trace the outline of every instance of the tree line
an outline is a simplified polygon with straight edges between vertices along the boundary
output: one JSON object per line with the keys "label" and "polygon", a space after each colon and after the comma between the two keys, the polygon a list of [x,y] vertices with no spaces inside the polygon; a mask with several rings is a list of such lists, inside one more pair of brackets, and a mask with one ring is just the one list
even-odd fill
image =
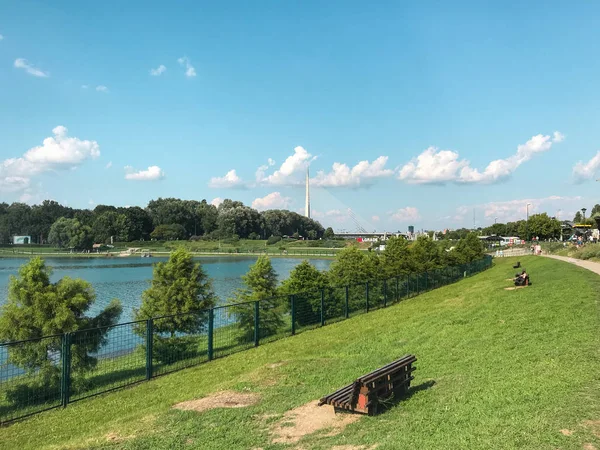
{"label": "tree line", "polygon": [[[88,315],[96,300],[94,290],[87,281],[65,277],[55,282],[50,281],[51,270],[40,257],[32,259],[21,267],[18,276],[10,279],[8,301],[2,308],[0,316],[0,342],[32,340],[9,348],[8,361],[31,375],[29,384],[13,386],[6,396],[14,403],[27,402],[39,394],[58,390],[62,370],[53,360],[61,352],[60,339],[40,339],[72,332],[72,359],[71,374],[75,382],[75,389],[85,389],[86,374],[97,365],[97,352],[107,341],[110,327],[118,323],[122,310],[120,301],[115,299],[95,316]],[[379,253],[362,251],[355,247],[349,247],[339,252],[328,271],[319,271],[306,260],[296,266],[281,284],[269,258],[261,255],[243,278],[243,286],[227,300],[237,328],[234,332],[240,342],[249,342],[254,331],[254,302],[259,301],[261,336],[266,337],[277,333],[285,323],[284,317],[290,313],[289,297],[294,293],[296,317],[299,325],[315,323],[319,316],[321,303],[317,290],[328,290],[328,308],[336,308],[334,298],[335,288],[363,283],[351,300],[352,305],[364,302],[364,283],[372,281],[375,290],[379,280],[415,273],[432,272],[443,267],[464,264],[483,258],[484,247],[475,234],[469,234],[449,250],[424,235],[411,243],[400,237],[388,239],[385,250]],[[142,296],[141,306],[134,311],[135,321],[134,330],[142,339],[146,336],[145,320],[154,318],[153,357],[158,363],[169,363],[177,354],[188,355],[198,351],[197,335],[207,330],[208,310],[219,303],[211,281],[202,267],[186,249],[180,248],[172,252],[168,261],[154,264],[152,283]],[[92,327],[94,332],[75,333]]]}
{"label": "tree line", "polygon": [[[529,215],[529,220],[522,220],[504,223],[496,223],[487,227],[477,229],[477,232],[482,235],[494,235],[508,237],[513,235],[525,240],[529,240],[534,237],[544,240],[559,239],[563,230],[562,222],[555,217],[551,217],[546,213]],[[597,228],[599,222],[595,219],[600,217],[600,204],[596,204],[584,218],[584,209],[577,211],[572,220],[575,224],[587,224]],[[445,233],[437,235],[439,239],[455,240],[463,238],[473,231],[462,227],[461,229],[450,230]]]}
{"label": "tree line", "polygon": [[108,244],[112,241],[125,242],[150,240],[217,239],[233,238],[266,239],[272,236],[302,236],[309,239],[316,239],[333,234],[331,229],[325,230],[320,223],[292,211],[282,210],[271,210],[260,212],[237,201],[226,199],[217,207],[204,200],[200,201],[171,198],[160,198],[150,201],[146,207],[118,207],[107,205],[98,205],[93,210],[72,208],[51,200],[45,200],[41,204],[32,206],[22,203],[0,203],[0,244],[10,244],[14,235],[31,236],[31,244],[50,244],[65,248],[90,249],[93,243]]}

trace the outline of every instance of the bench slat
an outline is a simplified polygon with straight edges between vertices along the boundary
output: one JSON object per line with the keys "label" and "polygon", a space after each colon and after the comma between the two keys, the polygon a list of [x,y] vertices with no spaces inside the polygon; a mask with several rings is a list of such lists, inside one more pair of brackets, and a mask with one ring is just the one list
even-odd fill
{"label": "bench slat", "polygon": [[415,369],[412,365],[416,360],[415,355],[405,355],[399,359],[360,377],[350,384],[320,399],[318,405],[328,404],[337,409],[359,412],[371,415],[376,414],[379,400],[383,399],[400,392],[405,392],[414,378],[411,374]]}

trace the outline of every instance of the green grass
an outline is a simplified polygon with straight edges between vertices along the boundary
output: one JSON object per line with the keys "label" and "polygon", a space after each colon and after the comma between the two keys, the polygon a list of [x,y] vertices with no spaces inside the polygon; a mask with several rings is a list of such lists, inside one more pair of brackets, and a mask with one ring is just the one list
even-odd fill
{"label": "green grass", "polygon": [[[535,283],[525,290],[505,291],[514,272],[511,258],[501,259],[493,269],[450,286],[430,292],[385,309],[291,337],[119,391],[72,404],[68,408],[44,413],[0,430],[0,441],[6,449],[77,448],[167,449],[189,448],[218,449],[284,448],[329,449],[335,445],[379,445],[378,450],[405,448],[432,449],[514,448],[535,449],[581,449],[587,443],[600,447],[600,439],[585,422],[600,420],[600,395],[599,320],[600,276],[556,260],[528,257],[520,259]],[[286,411],[328,393],[405,353],[414,353],[418,358],[412,395],[377,417],[363,417],[336,436],[321,434],[306,437],[297,446],[271,445],[267,427]],[[253,407],[234,409],[216,409],[201,414],[171,409],[173,404],[225,389],[246,390],[260,393],[263,399]],[[279,361],[286,362],[274,369],[268,366]],[[559,430],[570,430],[573,435],[565,436]]]}

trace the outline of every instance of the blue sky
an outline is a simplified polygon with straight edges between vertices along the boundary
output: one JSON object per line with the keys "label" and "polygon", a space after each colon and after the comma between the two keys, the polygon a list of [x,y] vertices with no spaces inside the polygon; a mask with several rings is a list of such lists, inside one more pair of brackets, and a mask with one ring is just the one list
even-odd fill
{"label": "blue sky", "polygon": [[177,2],[40,2],[3,0],[0,11],[0,200],[35,203],[47,197],[77,207],[92,207],[96,204],[144,205],[152,198],[171,196],[190,199],[236,198],[259,208],[282,207],[302,211],[304,203],[303,181],[307,164],[311,164],[313,215],[324,224],[351,231],[356,227],[346,211],[350,207],[364,227],[393,231],[412,226],[434,229],[463,226],[482,225],[524,217],[527,202],[531,212],[545,211],[565,217],[598,201],[600,92],[596,86],[600,75],[600,4],[569,5],[564,2],[448,2],[409,4],[402,2]]}

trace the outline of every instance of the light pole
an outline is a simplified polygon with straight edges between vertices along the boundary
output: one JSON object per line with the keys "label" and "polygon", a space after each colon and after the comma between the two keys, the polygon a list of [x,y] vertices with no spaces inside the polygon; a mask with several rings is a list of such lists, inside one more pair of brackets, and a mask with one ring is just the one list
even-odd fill
{"label": "light pole", "polygon": [[529,241],[528,221],[529,219],[529,207],[532,204],[528,203],[526,205],[526,241]]}
{"label": "light pole", "polygon": [[583,214],[583,223],[585,223],[585,214],[587,210],[586,208],[582,208],[581,210]]}

